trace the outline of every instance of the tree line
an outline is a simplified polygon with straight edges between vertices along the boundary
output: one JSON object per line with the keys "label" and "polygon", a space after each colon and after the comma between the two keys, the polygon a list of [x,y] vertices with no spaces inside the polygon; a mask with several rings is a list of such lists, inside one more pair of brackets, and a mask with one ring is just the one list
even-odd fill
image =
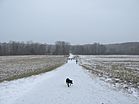
{"label": "tree line", "polygon": [[91,44],[79,45],[75,45],[71,46],[71,50],[73,54],[86,55],[100,55],[105,54],[106,50],[106,47],[104,45],[97,43],[93,43],[95,44]]}
{"label": "tree line", "polygon": [[8,55],[67,55],[69,54],[70,44],[67,42],[62,41],[58,41],[53,45],[49,44],[35,43],[31,41],[25,42],[27,43],[23,42],[19,42],[11,41],[7,43],[6,42],[2,43],[0,43],[0,54],[1,56]]}
{"label": "tree line", "polygon": [[69,53],[71,53],[79,55],[139,55],[139,42],[131,42],[116,44],[103,44],[95,43],[91,44],[77,45],[70,45],[70,43],[68,42],[62,41],[58,41],[54,43],[56,44],[49,44],[35,43],[31,41],[27,42],[19,42],[11,41],[7,43],[6,42],[2,43],[0,43],[0,54],[1,56],[8,55],[69,55]]}
{"label": "tree line", "polygon": [[71,51],[72,49],[73,54],[86,55],[139,55],[139,42],[127,42],[127,43],[111,44],[102,44],[96,43],[92,44],[78,45],[71,46]]}

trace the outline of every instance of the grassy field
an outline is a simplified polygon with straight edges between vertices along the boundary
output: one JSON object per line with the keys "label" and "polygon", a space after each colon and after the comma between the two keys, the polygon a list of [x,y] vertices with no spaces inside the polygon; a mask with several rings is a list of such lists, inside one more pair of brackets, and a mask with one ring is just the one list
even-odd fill
{"label": "grassy field", "polygon": [[105,77],[106,79],[111,78],[111,82],[115,84],[117,83],[126,84],[127,86],[131,86],[139,89],[139,56],[137,55],[97,55],[95,56],[92,55],[88,56],[80,56],[80,61],[81,65],[92,72],[92,73],[97,75],[101,77]]}
{"label": "grassy field", "polygon": [[27,55],[23,56],[0,56],[0,82],[4,81],[5,80],[10,80],[26,77],[33,75],[34,75],[45,72],[52,70],[59,66],[60,66],[65,63],[66,59],[67,58],[63,56],[47,55]]}

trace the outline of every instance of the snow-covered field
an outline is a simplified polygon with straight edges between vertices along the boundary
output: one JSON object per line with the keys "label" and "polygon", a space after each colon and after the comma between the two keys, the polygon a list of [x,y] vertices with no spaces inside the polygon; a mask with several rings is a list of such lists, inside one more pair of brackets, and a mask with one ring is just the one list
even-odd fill
{"label": "snow-covered field", "polygon": [[90,64],[92,64],[96,66],[98,64],[104,64],[105,66],[108,65],[117,65],[132,69],[137,70],[139,70],[139,55],[81,55],[83,56],[79,56],[84,60],[82,60],[85,65],[85,63]]}
{"label": "snow-covered field", "polygon": [[122,88],[127,91],[129,92],[127,93],[132,93],[132,94],[136,92],[139,94],[139,56],[137,55],[81,55],[80,58],[80,64],[84,66],[85,67],[90,70],[90,72],[94,73],[101,77],[104,80],[112,84],[120,89],[122,89]]}
{"label": "snow-covered field", "polygon": [[3,81],[5,79],[9,79],[16,76],[21,76],[21,75],[30,73],[41,70],[56,66],[56,65],[60,65],[60,64],[64,63],[66,58],[63,56],[59,56],[43,55],[27,55],[23,56],[0,56],[0,81]]}
{"label": "snow-covered field", "polygon": [[[76,64],[75,60],[70,60],[69,62],[64,65],[60,67],[55,70],[42,74],[35,76],[33,76],[26,78],[15,80],[13,81],[0,83],[0,104],[139,104],[139,98],[123,92],[117,89],[113,89],[113,87],[108,85],[109,84],[99,79],[99,77],[93,76],[86,70],[77,64]],[[73,85],[69,87],[68,88],[64,80],[68,77],[73,80]]]}

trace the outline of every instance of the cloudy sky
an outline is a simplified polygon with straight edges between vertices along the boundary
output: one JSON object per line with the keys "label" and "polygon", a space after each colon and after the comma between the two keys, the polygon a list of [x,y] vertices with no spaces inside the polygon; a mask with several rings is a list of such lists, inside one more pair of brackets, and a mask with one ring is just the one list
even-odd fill
{"label": "cloudy sky", "polygon": [[139,0],[0,0],[0,42],[7,42],[11,40],[16,41],[29,41],[31,40],[35,42],[48,43],[53,43],[58,40],[70,42],[72,44],[79,44],[99,42],[100,43],[113,43],[137,41],[139,42]]}

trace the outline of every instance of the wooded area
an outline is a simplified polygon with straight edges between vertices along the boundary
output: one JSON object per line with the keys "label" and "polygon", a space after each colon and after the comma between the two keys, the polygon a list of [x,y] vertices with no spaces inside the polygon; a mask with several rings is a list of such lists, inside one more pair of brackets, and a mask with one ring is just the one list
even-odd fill
{"label": "wooded area", "polygon": [[2,43],[0,43],[0,54],[1,56],[8,55],[69,55],[69,53],[71,53],[81,55],[114,55],[112,54],[119,55],[139,55],[139,42],[131,42],[116,44],[102,44],[96,43],[92,44],[76,45],[70,45],[70,43],[62,41],[56,41],[54,45],[50,44],[35,43],[31,41],[27,42],[19,42],[11,41],[7,43],[6,42]]}
{"label": "wooded area", "polygon": [[71,46],[71,49],[73,54],[88,55],[139,55],[139,42],[127,42],[127,43],[111,44],[104,44],[106,45],[97,43],[92,44],[80,45]]}
{"label": "wooded area", "polygon": [[19,42],[11,41],[8,43],[0,43],[0,54],[1,56],[6,55],[67,55],[69,54],[69,50],[70,46],[69,43],[62,41],[58,41],[54,44],[56,45],[44,44],[38,43],[34,43],[31,41],[25,43],[23,42]]}

